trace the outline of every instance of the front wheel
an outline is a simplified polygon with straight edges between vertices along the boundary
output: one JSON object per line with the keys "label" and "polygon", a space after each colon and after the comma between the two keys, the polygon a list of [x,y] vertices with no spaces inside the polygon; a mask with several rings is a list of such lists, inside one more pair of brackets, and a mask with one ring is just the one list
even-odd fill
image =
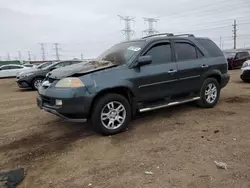
{"label": "front wheel", "polygon": [[211,108],[215,106],[218,102],[220,97],[220,91],[221,89],[219,84],[217,80],[213,78],[207,78],[204,82],[201,89],[200,94],[201,99],[199,100],[197,104],[201,107],[206,108]]}
{"label": "front wheel", "polygon": [[92,125],[95,127],[96,131],[97,131],[105,135],[110,135],[115,134],[121,132],[127,128],[129,123],[131,119],[131,108],[129,103],[127,99],[124,97],[118,94],[108,94],[98,99],[97,100],[94,104],[94,108],[92,112],[92,118],[91,116]]}
{"label": "front wheel", "polygon": [[38,89],[41,85],[43,81],[43,78],[35,78],[32,83],[32,89],[34,90],[38,90]]}

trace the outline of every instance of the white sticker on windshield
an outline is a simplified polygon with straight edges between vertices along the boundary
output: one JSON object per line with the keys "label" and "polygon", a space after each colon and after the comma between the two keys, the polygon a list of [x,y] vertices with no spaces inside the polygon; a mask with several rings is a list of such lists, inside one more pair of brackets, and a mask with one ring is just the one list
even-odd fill
{"label": "white sticker on windshield", "polygon": [[141,48],[139,47],[130,46],[128,49],[129,50],[138,52],[137,51],[141,50]]}

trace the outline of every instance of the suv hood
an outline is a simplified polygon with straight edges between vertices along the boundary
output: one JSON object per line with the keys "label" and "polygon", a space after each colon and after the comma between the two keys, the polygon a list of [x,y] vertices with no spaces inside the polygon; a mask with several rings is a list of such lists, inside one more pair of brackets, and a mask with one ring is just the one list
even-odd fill
{"label": "suv hood", "polygon": [[54,79],[60,79],[71,76],[80,76],[85,74],[88,73],[104,69],[116,66],[118,66],[108,61],[88,61],[90,62],[86,62],[73,65],[61,68],[56,69],[50,72],[49,72],[47,76]]}

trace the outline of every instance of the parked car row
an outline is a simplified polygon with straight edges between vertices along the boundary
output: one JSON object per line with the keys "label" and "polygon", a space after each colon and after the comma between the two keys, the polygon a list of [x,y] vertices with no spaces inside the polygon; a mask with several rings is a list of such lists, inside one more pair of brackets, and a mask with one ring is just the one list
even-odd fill
{"label": "parked car row", "polygon": [[77,60],[68,60],[66,61],[62,61],[51,63],[52,64],[41,65],[41,67],[27,71],[25,71],[17,75],[17,83],[20,88],[31,88],[35,90],[37,90],[41,85],[47,74],[48,73],[51,71],[55,70],[55,69],[71,65],[76,64],[81,62],[83,61]]}
{"label": "parked car row", "polygon": [[66,120],[74,122],[85,122],[89,120],[93,125],[96,131],[106,135],[119,133],[127,128],[132,117],[138,112],[145,112],[189,102],[194,102],[199,106],[205,108],[212,108],[218,103],[221,90],[228,84],[230,77],[228,73],[228,69],[242,67],[242,72],[241,79],[246,82],[250,82],[250,60],[248,60],[249,53],[243,52],[229,52],[223,53],[213,41],[207,38],[196,37],[190,34],[186,35],[176,35],[165,33],[145,37],[141,39],[137,40],[119,43],[107,50],[94,60],[87,61],[73,60],[44,63],[36,67],[29,68],[25,68],[16,75],[17,83],[20,88],[32,88],[38,91],[38,96],[36,101],[39,108]]}

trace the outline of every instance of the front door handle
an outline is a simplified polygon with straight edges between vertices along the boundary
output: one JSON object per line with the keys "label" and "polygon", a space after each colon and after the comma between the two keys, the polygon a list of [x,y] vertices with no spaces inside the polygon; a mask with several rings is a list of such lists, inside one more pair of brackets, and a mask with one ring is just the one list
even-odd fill
{"label": "front door handle", "polygon": [[177,70],[172,69],[167,72],[170,74],[172,74],[177,72]]}
{"label": "front door handle", "polygon": [[200,66],[203,68],[208,68],[210,66],[203,64],[205,65]]}

